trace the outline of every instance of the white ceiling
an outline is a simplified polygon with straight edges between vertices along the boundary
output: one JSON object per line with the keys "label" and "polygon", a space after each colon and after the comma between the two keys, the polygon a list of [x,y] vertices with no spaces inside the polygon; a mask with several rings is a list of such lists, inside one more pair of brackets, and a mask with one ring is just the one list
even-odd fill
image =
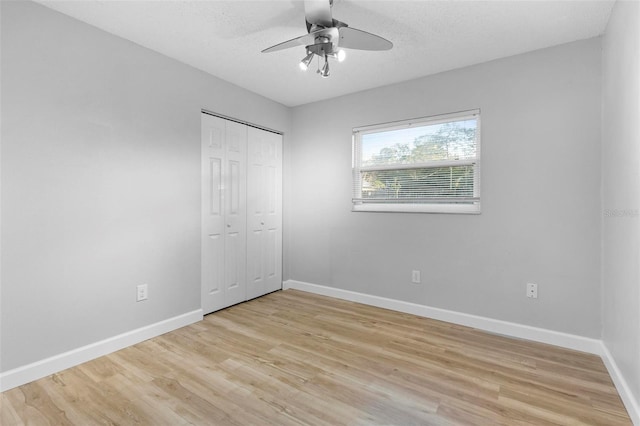
{"label": "white ceiling", "polygon": [[572,0],[498,1],[386,1],[334,0],[333,17],[355,28],[375,33],[392,41],[395,45],[391,51],[375,52],[350,50],[344,63],[331,62],[331,77],[322,80],[312,67],[305,73],[298,68],[298,63],[305,54],[304,46],[262,55],[262,49],[306,33],[303,1],[292,0],[232,1],[106,1],[102,0],[62,1],[38,0],[44,5],[207,72],[213,75],[288,106],[294,106],[381,86],[525,52],[600,35],[604,32],[614,0],[576,1]]}

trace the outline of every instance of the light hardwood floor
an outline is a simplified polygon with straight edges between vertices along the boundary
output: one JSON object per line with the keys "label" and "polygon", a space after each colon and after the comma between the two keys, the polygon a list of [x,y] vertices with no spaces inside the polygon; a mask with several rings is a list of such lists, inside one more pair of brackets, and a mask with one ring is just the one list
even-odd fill
{"label": "light hardwood floor", "polygon": [[498,336],[465,327],[288,289],[206,316],[205,320],[1,394],[1,425],[58,425],[129,424],[158,425],[267,425],[309,424],[314,425],[524,425],[628,425],[632,424],[601,360],[596,356],[547,345]]}

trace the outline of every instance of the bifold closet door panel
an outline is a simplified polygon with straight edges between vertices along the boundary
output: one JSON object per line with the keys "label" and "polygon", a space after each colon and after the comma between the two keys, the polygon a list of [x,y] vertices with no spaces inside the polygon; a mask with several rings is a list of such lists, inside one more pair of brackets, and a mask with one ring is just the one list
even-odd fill
{"label": "bifold closet door panel", "polygon": [[202,234],[201,239],[201,299],[204,313],[209,313],[246,300],[246,162],[247,126],[202,113],[201,144],[201,177]]}
{"label": "bifold closet door panel", "polygon": [[281,288],[282,284],[282,135],[255,128],[249,126],[248,133],[247,217],[247,298],[251,299]]}
{"label": "bifold closet door panel", "polygon": [[224,209],[222,189],[223,185],[223,172],[225,128],[225,123],[222,119],[208,115],[202,113],[201,120],[201,216],[201,300],[204,313],[209,313],[224,307],[224,227]]}
{"label": "bifold closet door panel", "polygon": [[246,287],[246,241],[247,237],[246,228],[246,201],[247,179],[246,163],[247,151],[247,126],[233,121],[226,120],[226,150],[223,191],[225,224],[225,307],[247,300]]}

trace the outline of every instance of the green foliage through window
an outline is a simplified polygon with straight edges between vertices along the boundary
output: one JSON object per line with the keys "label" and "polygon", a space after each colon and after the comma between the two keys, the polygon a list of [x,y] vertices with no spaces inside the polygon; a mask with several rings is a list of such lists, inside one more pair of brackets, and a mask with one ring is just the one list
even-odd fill
{"label": "green foliage through window", "polygon": [[395,170],[365,171],[361,172],[363,181],[362,192],[362,198],[373,199],[396,199],[400,201],[411,201],[415,198],[426,201],[430,198],[461,197],[473,198],[473,186],[474,178],[472,166],[443,167]]}

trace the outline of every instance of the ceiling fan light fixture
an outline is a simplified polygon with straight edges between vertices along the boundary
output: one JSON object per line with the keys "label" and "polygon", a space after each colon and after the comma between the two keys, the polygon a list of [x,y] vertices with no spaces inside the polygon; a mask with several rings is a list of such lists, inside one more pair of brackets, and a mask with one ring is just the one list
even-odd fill
{"label": "ceiling fan light fixture", "polygon": [[299,66],[302,71],[306,71],[308,69],[309,65],[313,58],[314,54],[313,52],[308,52],[307,56],[304,57],[299,64]]}
{"label": "ceiling fan light fixture", "polygon": [[342,62],[344,61],[346,57],[346,53],[344,49],[339,49],[337,53],[337,58],[338,62]]}
{"label": "ceiling fan light fixture", "polygon": [[330,74],[328,57],[325,56],[325,63],[322,69],[321,73],[321,77],[325,78],[329,77]]}

